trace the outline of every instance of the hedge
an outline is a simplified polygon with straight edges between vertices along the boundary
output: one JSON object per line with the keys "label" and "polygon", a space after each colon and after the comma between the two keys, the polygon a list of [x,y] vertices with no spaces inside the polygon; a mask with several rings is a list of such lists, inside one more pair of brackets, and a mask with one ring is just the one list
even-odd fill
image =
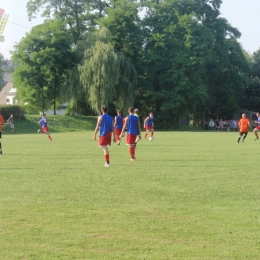
{"label": "hedge", "polygon": [[12,113],[14,118],[15,119],[21,119],[25,117],[25,111],[21,106],[17,105],[0,105],[0,113],[3,117],[5,121],[9,118]]}

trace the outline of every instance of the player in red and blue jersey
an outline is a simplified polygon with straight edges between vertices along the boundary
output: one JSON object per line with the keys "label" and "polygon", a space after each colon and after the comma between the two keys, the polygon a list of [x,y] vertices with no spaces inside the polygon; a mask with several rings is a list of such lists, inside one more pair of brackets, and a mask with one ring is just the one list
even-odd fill
{"label": "player in red and blue jersey", "polygon": [[144,121],[144,127],[146,130],[146,132],[144,136],[145,140],[148,132],[151,132],[151,138],[153,138],[154,132],[154,119],[153,114],[151,111],[149,115]]}
{"label": "player in red and blue jersey", "polygon": [[134,108],[132,107],[131,106],[128,110],[129,115],[125,118],[125,121],[120,137],[124,136],[125,129],[127,129],[127,133],[126,144],[129,145],[129,151],[131,159],[129,160],[133,161],[136,159],[135,154],[135,146],[137,137],[139,137],[140,140],[141,138],[141,129],[139,117],[135,116],[134,113]]}
{"label": "player in red and blue jersey", "polygon": [[37,131],[40,132],[41,132],[46,134],[48,138],[52,141],[52,139],[49,133],[48,127],[48,123],[50,122],[47,122],[46,115],[47,114],[43,113],[43,117],[38,121],[38,124],[41,125],[42,128]]}
{"label": "player in red and blue jersey", "polygon": [[257,132],[260,131],[260,114],[258,113],[256,113],[257,119],[258,120],[254,122],[258,125],[254,128],[254,130],[253,131],[256,137],[255,141],[256,140],[258,140],[259,139],[258,134]]}
{"label": "player in red and blue jersey", "polygon": [[114,126],[115,128],[115,136],[117,144],[120,145],[121,139],[119,137],[122,131],[123,126],[123,122],[124,118],[122,115],[122,114],[121,110],[117,110],[117,116],[115,116]]}
{"label": "player in red and blue jersey", "polygon": [[107,114],[108,110],[107,106],[102,106],[101,109],[102,115],[99,116],[97,122],[97,124],[94,133],[93,139],[96,140],[96,135],[98,131],[100,132],[99,141],[99,146],[102,147],[104,152],[105,166],[110,166],[110,164],[108,146],[111,146],[111,142],[112,132],[113,134],[113,140],[115,143],[115,136],[114,125],[114,121],[113,117]]}

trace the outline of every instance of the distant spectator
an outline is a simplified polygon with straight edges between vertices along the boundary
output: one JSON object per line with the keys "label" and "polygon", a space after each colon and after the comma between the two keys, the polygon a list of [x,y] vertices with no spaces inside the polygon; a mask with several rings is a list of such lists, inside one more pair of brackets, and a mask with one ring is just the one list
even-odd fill
{"label": "distant spectator", "polygon": [[220,118],[219,125],[219,129],[218,127],[219,131],[223,131],[224,123],[225,122],[221,119]]}
{"label": "distant spectator", "polygon": [[209,128],[210,130],[214,130],[215,124],[213,120],[214,119],[210,119],[209,124]]}
{"label": "distant spectator", "polygon": [[236,120],[232,120],[232,128],[235,132],[237,129],[237,125]]}
{"label": "distant spectator", "polygon": [[14,128],[15,130],[14,124],[14,120],[13,115],[12,113],[7,121],[8,124],[10,124],[11,132],[11,134],[14,134]]}

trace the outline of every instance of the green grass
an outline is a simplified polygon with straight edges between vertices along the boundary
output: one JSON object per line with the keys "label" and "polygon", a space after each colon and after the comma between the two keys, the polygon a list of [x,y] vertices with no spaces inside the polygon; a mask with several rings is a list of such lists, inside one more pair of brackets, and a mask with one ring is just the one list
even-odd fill
{"label": "green grass", "polygon": [[[51,115],[47,115],[47,119],[50,124],[49,123],[49,128],[51,132],[70,132],[86,130],[94,129],[95,125],[96,125],[97,117],[85,116],[67,116]],[[41,115],[26,115],[26,118],[21,120],[15,120],[15,132],[21,134],[35,133],[40,127],[37,122],[41,119]],[[3,131],[9,132],[10,129],[8,125],[4,125]]]}
{"label": "green grass", "polygon": [[110,146],[111,167],[104,167],[103,151],[92,138],[93,131],[53,133],[53,143],[44,134],[4,134],[2,140],[4,154],[0,158],[0,259],[224,259],[259,259],[260,244],[259,231],[260,217],[259,188],[260,178],[258,162],[259,158],[259,141],[255,141],[251,132],[244,143],[236,144],[237,132],[155,132],[155,141],[141,140],[136,151],[137,160],[133,163],[129,159],[128,149],[124,144],[124,139],[120,146],[114,145]]}

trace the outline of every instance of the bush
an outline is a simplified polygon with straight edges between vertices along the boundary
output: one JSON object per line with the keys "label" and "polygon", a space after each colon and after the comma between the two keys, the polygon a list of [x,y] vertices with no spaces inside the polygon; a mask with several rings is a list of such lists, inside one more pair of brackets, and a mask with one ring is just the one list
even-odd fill
{"label": "bush", "polygon": [[25,115],[25,111],[21,106],[17,105],[0,105],[0,112],[3,117],[5,121],[9,118],[12,113],[14,117],[14,119],[23,119]]}

